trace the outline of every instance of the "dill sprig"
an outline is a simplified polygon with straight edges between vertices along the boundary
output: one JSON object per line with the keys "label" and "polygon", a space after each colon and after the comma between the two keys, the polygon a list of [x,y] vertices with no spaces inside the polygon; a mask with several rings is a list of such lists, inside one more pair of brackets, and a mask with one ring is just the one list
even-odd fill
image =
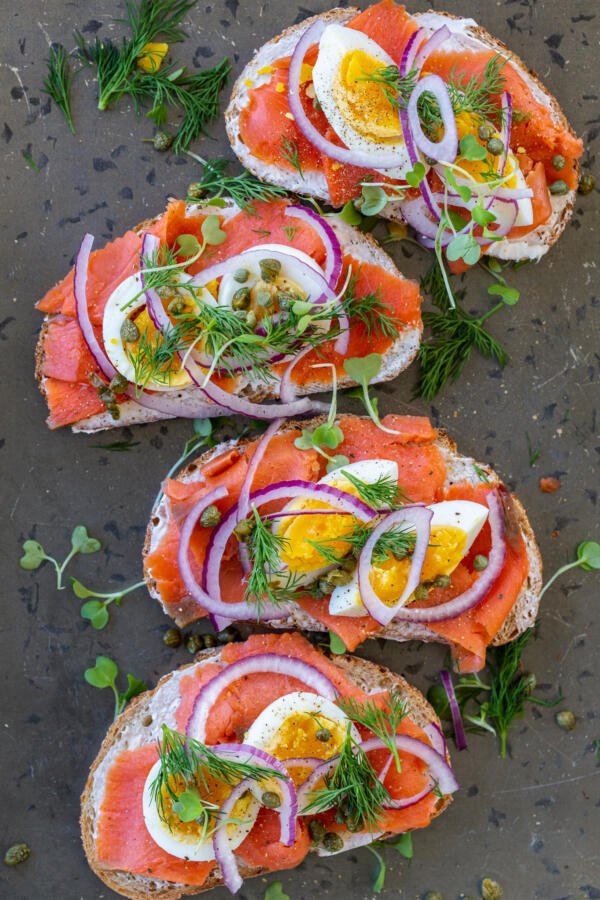
{"label": "dill sprig", "polygon": [[294,140],[290,140],[287,136],[282,135],[280,145],[281,154],[299,174],[302,180],[304,180],[304,174],[301,165],[299,155],[299,149],[297,144]]}
{"label": "dill sprig", "polygon": [[341,473],[354,487],[362,500],[374,509],[390,509],[394,510],[411,501],[393,476],[388,474],[382,474],[372,483],[366,482],[347,470],[341,468]]}
{"label": "dill sprig", "polygon": [[136,391],[140,392],[152,381],[168,385],[172,376],[171,366],[178,353],[184,351],[201,333],[199,324],[190,318],[186,318],[176,322],[172,327],[163,332],[158,332],[149,335],[145,330],[141,335],[135,350],[127,350],[127,356],[133,368]]}
{"label": "dill sprig", "polygon": [[360,703],[352,697],[338,699],[337,704],[340,708],[351,721],[368,729],[372,734],[383,742],[394,758],[397,771],[401,772],[401,763],[396,745],[395,739],[399,725],[408,714],[407,704],[397,689],[393,688],[387,695],[384,706],[380,707],[371,699]]}
{"label": "dill sprig", "polygon": [[335,768],[325,779],[326,786],[313,792],[309,802],[302,811],[318,813],[334,806],[343,810],[347,822],[351,822],[359,830],[366,828],[370,831],[375,831],[383,813],[385,804],[390,800],[389,792],[379,780],[367,756],[352,738],[350,722]]}
{"label": "dill sprig", "polygon": [[399,328],[402,324],[399,319],[392,315],[388,306],[383,302],[382,293],[380,289],[368,293],[361,297],[356,297],[356,288],[358,280],[359,272],[354,272],[351,277],[342,301],[342,305],[350,318],[355,321],[360,321],[366,329],[369,340],[375,337],[384,337],[395,341],[399,334]]}
{"label": "dill sprig", "polygon": [[187,154],[200,163],[204,168],[201,179],[190,186],[187,198],[189,202],[201,203],[207,205],[215,199],[230,198],[242,209],[252,215],[256,215],[256,202],[268,201],[287,196],[285,188],[264,183],[249,172],[245,171],[238,175],[228,175],[225,170],[229,164],[227,160],[205,160],[192,152]]}
{"label": "dill sprig", "polygon": [[[372,533],[373,527],[366,525],[356,525],[353,531],[338,538],[332,538],[321,541],[307,540],[321,555],[328,565],[337,565],[350,553],[357,558]],[[416,533],[398,526],[394,526],[380,536],[375,545],[372,556],[372,565],[381,566],[390,558],[401,560],[414,551],[416,539]],[[350,545],[347,553],[341,556],[337,555],[328,544],[342,541]]]}
{"label": "dill sprig", "polygon": [[386,66],[379,67],[369,74],[365,73],[363,77],[357,80],[372,82],[380,85],[389,103],[393,106],[405,108],[418,80],[418,73],[414,68],[404,76],[400,76],[399,68],[394,64]]}
{"label": "dill sprig", "polygon": [[251,563],[251,570],[247,580],[244,598],[248,604],[256,605],[259,615],[262,603],[283,604],[292,600],[299,585],[297,576],[292,573],[281,573],[281,554],[290,543],[286,538],[273,532],[271,524],[261,519],[255,507],[252,507],[252,516],[250,520],[252,530],[246,544]]}
{"label": "dill sprig", "polygon": [[[194,817],[202,827],[203,837],[207,835],[211,820],[218,808],[208,800],[201,798],[200,791],[206,793],[210,790],[207,778],[216,779],[228,785],[234,785],[243,779],[250,779],[257,782],[270,778],[280,778],[281,774],[269,768],[216,754],[212,748],[174,730],[163,724],[162,729],[162,738],[158,743],[160,769],[150,788],[151,794],[161,818],[168,823],[170,818],[165,807],[165,792],[169,797],[176,813],[182,794],[193,793]],[[181,821],[191,821],[186,817]]]}
{"label": "dill sprig", "polygon": [[71,67],[69,54],[61,43],[53,43],[50,48],[50,54],[48,60],[48,72],[44,80],[43,87],[44,92],[48,94],[62,113],[72,133],[76,134],[73,122],[70,98],[70,90],[74,75]]}
{"label": "dill sprig", "polygon": [[489,359],[495,359],[501,366],[505,366],[509,358],[505,348],[485,329],[485,321],[505,306],[503,301],[490,308],[487,312],[478,317],[470,315],[458,304],[464,292],[453,294],[455,305],[451,306],[439,260],[435,259],[429,274],[422,280],[422,289],[431,296],[432,301],[441,311],[426,311],[423,315],[424,323],[430,327],[433,336],[427,341],[422,343],[419,351],[420,373],[417,395],[427,400],[432,400],[448,381],[455,381],[460,375],[469,360],[474,349]]}

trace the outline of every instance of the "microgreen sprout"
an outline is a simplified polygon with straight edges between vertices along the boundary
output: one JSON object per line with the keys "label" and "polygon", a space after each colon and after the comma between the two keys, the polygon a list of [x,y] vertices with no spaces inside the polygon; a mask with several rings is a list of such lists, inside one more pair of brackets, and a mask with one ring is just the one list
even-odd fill
{"label": "microgreen sprout", "polygon": [[576,550],[576,559],[560,567],[545,584],[540,594],[540,599],[555,581],[563,574],[571,569],[579,567],[585,571],[595,571],[600,570],[600,544],[594,541],[586,541],[579,544]]}
{"label": "microgreen sprout", "polygon": [[99,689],[110,688],[115,698],[114,715],[115,720],[131,699],[147,689],[146,683],[127,673],[127,689],[123,692],[119,692],[116,684],[119,673],[118,665],[111,659],[105,656],[97,656],[94,666],[85,670],[84,679],[90,685]]}
{"label": "microgreen sprout", "polygon": [[145,582],[141,581],[120,590],[108,593],[100,593],[86,587],[72,576],[70,580],[73,591],[78,598],[87,600],[80,609],[80,616],[89,621],[93,628],[97,630],[103,629],[109,622],[109,607],[113,602],[117,606],[121,605],[122,599],[127,595],[145,586]]}
{"label": "microgreen sprout", "polygon": [[24,552],[19,561],[21,568],[31,571],[36,570],[46,561],[50,562],[56,571],[57,589],[62,591],[65,586],[62,582],[64,571],[74,557],[78,554],[92,554],[98,552],[101,548],[101,544],[97,539],[90,537],[85,526],[77,525],[73,530],[71,537],[71,549],[61,564],[54,558],[47,554],[42,545],[34,540],[26,540],[22,546]]}

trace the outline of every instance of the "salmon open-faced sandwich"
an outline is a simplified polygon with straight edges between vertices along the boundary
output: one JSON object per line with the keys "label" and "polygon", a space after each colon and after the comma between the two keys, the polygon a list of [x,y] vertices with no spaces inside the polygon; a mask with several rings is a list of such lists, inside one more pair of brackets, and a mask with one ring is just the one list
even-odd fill
{"label": "salmon open-faced sandwich", "polygon": [[84,848],[91,867],[109,888],[127,897],[171,900],[222,885],[237,893],[246,878],[298,866],[311,851],[324,856],[346,851],[387,836],[426,827],[447,807],[458,787],[438,719],[424,697],[399,676],[381,666],[351,656],[326,656],[298,634],[253,634],[247,641],[200,653],[194,662],[162,678],[156,689],[136,697],[112,725],[93,764],[82,796],[81,823]]}
{"label": "salmon open-faced sandwich", "polygon": [[350,651],[371,636],[401,641],[416,639],[449,643],[458,671],[478,671],[484,666],[487,646],[512,640],[535,622],[541,586],[541,558],[524,508],[489,466],[459,454],[453,440],[423,417],[388,415],[377,425],[369,418],[343,414],[336,419],[273,423],[260,439],[231,441],[211,449],[172,479],[167,480],[148,527],[144,553],[144,572],[149,591],[181,626],[209,613],[217,630],[234,620],[267,623],[271,626],[333,631]]}
{"label": "salmon open-faced sandwich", "polygon": [[36,374],[49,408],[48,427],[72,426],[73,430],[86,432],[174,417],[202,418],[234,413],[267,420],[280,415],[308,414],[321,407],[307,395],[330,388],[334,378],[347,387],[353,383],[343,369],[344,360],[377,351],[384,358],[376,380],[392,379],[416,356],[422,331],[419,285],[403,276],[375,240],[336,216],[324,216],[282,198],[255,202],[243,208],[221,198],[215,206],[171,200],[165,212],[92,253],[93,236],[85,236],[72,271],[37,303],[46,316],[36,350]]}
{"label": "salmon open-faced sandwich", "polygon": [[572,213],[583,147],[555,99],[523,61],[472,19],[435,11],[411,14],[393,0],[382,0],[366,9],[340,8],[300,21],[263,45],[242,72],[234,88],[226,119],[231,146],[246,168],[268,181],[321,199],[337,207],[354,200],[366,211],[412,226],[423,246],[445,252],[451,264],[473,265],[483,253],[507,260],[538,260],[559,237]]}

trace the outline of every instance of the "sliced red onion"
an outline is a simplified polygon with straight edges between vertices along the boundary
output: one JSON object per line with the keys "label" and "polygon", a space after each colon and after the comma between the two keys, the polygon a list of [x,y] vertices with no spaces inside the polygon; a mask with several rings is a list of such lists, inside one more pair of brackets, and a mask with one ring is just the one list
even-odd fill
{"label": "sliced red onion", "polygon": [[[407,505],[385,517],[373,530],[358,559],[357,571],[359,591],[362,602],[369,613],[379,624],[386,625],[396,617],[398,611],[418,586],[430,536],[430,522],[433,514],[431,510],[419,505]],[[369,576],[374,548],[380,537],[396,525],[406,525],[416,530],[416,540],[406,584],[401,596],[395,604],[388,606],[378,597],[371,584]]]}
{"label": "sliced red onion", "polygon": [[503,141],[504,149],[498,163],[498,173],[500,177],[503,176],[509,152],[512,123],[512,114],[513,108],[511,94],[504,90],[501,95],[501,106],[502,124],[499,138]]}
{"label": "sliced red onion", "polygon": [[410,36],[404,48],[400,63],[399,70],[401,76],[408,74],[414,67],[414,62],[421,43],[425,37],[426,33],[425,28],[421,27],[414,32]]}
{"label": "sliced red onion", "polygon": [[467,741],[461,714],[459,705],[457,700],[451,675],[447,669],[440,670],[440,678],[448,699],[453,725],[457,750],[461,751],[467,748]]}
{"label": "sliced red onion", "polygon": [[311,689],[321,696],[334,700],[339,693],[332,681],[315,667],[296,657],[279,655],[275,653],[265,653],[246,657],[228,665],[209,681],[202,686],[195,700],[193,709],[187,724],[186,733],[191,737],[203,743],[206,743],[206,726],[211,710],[222,692],[237,680],[257,673],[282,675],[295,678],[302,682],[307,689]]}
{"label": "sliced red onion", "polygon": [[292,374],[293,370],[299,361],[307,355],[313,350],[312,346],[308,345],[298,352],[289,363],[281,379],[279,391],[279,398],[282,403],[290,403],[295,401],[297,396],[296,386],[292,380]]}
{"label": "sliced red onion", "polygon": [[[236,893],[243,884],[235,856],[229,842],[226,823],[237,801],[248,791],[253,791],[256,787],[256,782],[246,777],[235,786],[219,810],[216,817],[216,827],[213,837],[213,847],[216,860],[220,867],[224,883],[231,893]],[[284,768],[278,760],[263,751],[248,745],[223,745],[215,751],[220,755],[231,754],[258,759],[269,767],[281,771],[282,775],[277,781],[282,793],[282,802],[277,811],[281,821],[281,842],[288,847],[295,841],[296,828],[297,804],[295,789]]]}
{"label": "sliced red onion", "polygon": [[446,741],[443,733],[440,727],[434,722],[432,722],[422,726],[422,729],[430,741],[433,748],[441,755],[445,758],[446,756]]}
{"label": "sliced red onion", "polygon": [[399,166],[404,163],[404,159],[398,151],[358,151],[339,146],[326,139],[311,122],[304,110],[300,94],[300,80],[302,64],[308,49],[319,41],[327,23],[323,19],[319,19],[306,30],[296,45],[291,58],[288,80],[288,99],[290,110],[299,129],[315,148],[330,158],[346,164],[367,168],[387,169]]}
{"label": "sliced red onion", "polygon": [[[410,97],[407,109],[409,125],[417,147],[427,156],[443,162],[452,162],[456,159],[458,148],[458,138],[455,118],[451,100],[445,83],[439,76],[431,74],[418,81]],[[420,121],[418,111],[418,100],[425,91],[433,94],[438,104],[444,130],[444,135],[440,142],[433,142],[424,134]]]}
{"label": "sliced red onion", "polygon": [[496,492],[489,492],[486,499],[489,510],[488,520],[491,532],[491,549],[488,556],[488,565],[471,587],[457,597],[436,606],[417,608],[412,606],[399,608],[395,615],[396,620],[428,623],[453,619],[481,603],[501,573],[506,559],[505,526],[502,504]]}
{"label": "sliced red onion", "polygon": [[[401,208],[402,215],[405,220],[415,231],[417,235],[427,237],[434,241],[437,236],[439,224],[439,211],[438,218],[435,222],[429,215],[429,208],[425,203],[424,198],[421,196],[402,202]],[[435,194],[433,194],[434,199],[437,199]]]}
{"label": "sliced red onion", "polygon": [[[249,499],[252,486],[255,475],[267,449],[271,439],[285,422],[285,419],[275,419],[267,428],[257,445],[249,465],[241,487],[237,505],[237,521],[247,518],[250,512],[250,504]],[[249,574],[251,567],[250,559],[245,543],[238,542],[238,552],[241,565],[245,574]]]}
{"label": "sliced red onion", "polygon": [[305,222],[315,231],[325,247],[326,259],[323,269],[330,288],[335,289],[342,270],[342,252],[340,243],[334,230],[324,217],[320,216],[313,210],[301,206],[291,205],[286,208],[285,215],[300,219]]}
{"label": "sliced red onion", "polygon": [[[194,529],[203,511],[209,506],[228,495],[227,487],[218,486],[195,504],[185,520],[182,527],[178,552],[178,566],[186,589],[192,598],[205,610],[214,615],[224,617],[233,620],[256,619],[256,612],[244,601],[233,603],[228,603],[222,600],[217,573],[216,583],[217,589],[214,595],[210,595],[210,587],[208,592],[197,582],[192,570],[189,555],[189,544]],[[264,602],[261,606],[261,618],[267,620],[285,617],[288,613],[287,608]],[[208,550],[204,565],[205,572],[209,555]]]}
{"label": "sliced red onion", "polygon": [[413,66],[419,73],[429,56],[443,44],[451,35],[450,29],[445,24],[433,33],[421,47],[415,57]]}
{"label": "sliced red onion", "polygon": [[[161,299],[155,289],[146,287],[145,276],[145,270],[140,266],[140,275],[141,285],[146,297],[146,307],[150,317],[156,329],[163,333],[167,332],[172,326],[170,319],[163,306]],[[160,247],[160,241],[158,237],[147,232],[143,234],[141,253],[142,258],[147,258]]]}

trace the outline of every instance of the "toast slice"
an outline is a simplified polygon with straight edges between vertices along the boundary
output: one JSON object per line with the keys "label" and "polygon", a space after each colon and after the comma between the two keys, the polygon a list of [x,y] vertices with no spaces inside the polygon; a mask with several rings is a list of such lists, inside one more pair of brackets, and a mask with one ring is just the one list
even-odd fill
{"label": "toast slice", "polygon": [[[125,710],[111,726],[92,765],[81,798],[81,812],[80,821],[83,846],[90,867],[107,886],[123,896],[137,900],[150,897],[162,900],[177,900],[183,896],[203,892],[222,885],[223,881],[217,866],[200,889],[197,885],[176,884],[142,875],[105,868],[100,864],[95,851],[95,837],[98,817],[108,770],[121,752],[155,742],[160,738],[162,723],[174,727],[174,709],[178,696],[179,682],[193,667],[219,661],[221,649],[204,650],[197,655],[195,662],[180,668],[162,678],[156,688],[133,699]],[[367,693],[396,689],[406,701],[411,719],[420,727],[440,724],[435,712],[418,690],[407,683],[405,679],[382,666],[353,656],[335,656],[330,658],[354,684]],[[240,874],[245,878],[270,874],[266,869],[240,865]],[[451,796],[446,796],[437,805],[434,817],[444,811],[451,802]],[[351,850],[357,845],[347,840],[344,850]],[[451,761],[446,750],[446,759]]]}
{"label": "toast slice", "polygon": [[[492,643],[498,645],[508,643],[534,624],[537,617],[542,580],[542,560],[533,531],[525,510],[517,497],[513,494],[509,511],[513,524],[520,532],[525,543],[529,565],[529,572],[514,606]],[[489,465],[459,454],[455,442],[443,431],[439,430],[435,442],[443,455],[447,468],[446,487],[459,481],[477,485],[481,480],[475,467],[484,474],[491,485],[501,487],[504,483]],[[419,640],[429,642],[443,642],[442,638],[422,624],[399,621],[394,621],[378,632],[375,636],[397,641]],[[150,594],[161,603],[166,613],[174,617],[178,625],[185,625],[197,618],[197,604],[188,596],[175,606],[176,614],[165,606],[155,580],[145,571],[146,582]],[[158,546],[167,526],[168,516],[168,504],[164,495],[151,517],[144,544],[144,557]],[[199,480],[201,466],[231,447],[249,443],[247,439],[239,442],[231,441],[219,445],[206,452],[180,473],[177,478],[185,483]],[[298,606],[288,618],[272,625],[276,627],[297,628],[309,631],[323,631],[324,626]],[[325,420],[321,416],[308,421],[286,422],[279,431],[294,431],[299,435],[303,428],[311,428]]]}
{"label": "toast slice", "polygon": [[[321,15],[311,17],[286,29],[278,36],[264,44],[242,71],[234,86],[225,116],[227,131],[232,148],[243,165],[261,179],[303,194],[309,194],[326,202],[331,200],[325,176],[318,172],[304,172],[303,178],[296,172],[275,164],[263,162],[255,157],[242,140],[239,125],[240,113],[249,103],[249,86],[258,87],[269,78],[262,73],[264,68],[279,59],[290,56],[303,33],[317,20],[344,25],[361,13],[357,7],[333,9]],[[490,49],[508,59],[530,89],[536,100],[548,108],[554,122],[574,134],[557,100],[545,87],[538,76],[522,60],[471,18],[461,18],[448,13],[430,11],[422,13],[413,13],[413,18],[430,33],[445,24],[452,32],[451,40],[444,45],[453,50]],[[572,214],[576,195],[576,190],[570,190],[565,195],[551,195],[552,214],[545,223],[522,237],[494,242],[486,251],[487,255],[506,260],[539,260],[559,238]],[[398,222],[404,222],[398,201],[387,203],[380,215],[384,218]]]}
{"label": "toast slice", "polygon": [[[344,255],[350,256],[357,264],[368,263],[376,265],[398,278],[403,277],[392,260],[371,235],[362,232],[334,215],[328,219],[340,242]],[[385,353],[381,370],[375,381],[380,382],[393,379],[411,364],[418,351],[423,328],[420,318],[417,323],[404,325],[400,330],[397,338]],[[146,408],[130,399],[119,403],[120,416],[117,421],[106,411],[81,420],[71,426],[74,432],[92,433],[112,428],[123,427],[171,418]],[[253,383],[244,378],[238,377],[235,392],[257,402],[276,397],[277,386]],[[44,375],[45,343],[48,326],[54,316],[46,315],[38,340],[35,353],[35,375],[42,394],[46,396]],[[242,210],[233,201],[228,199],[226,207],[190,207],[187,213],[215,214],[226,220],[232,218]],[[314,378],[304,387],[298,389],[298,394],[312,394],[329,390],[331,385],[318,374],[322,371],[316,368]],[[157,219],[149,219],[136,226],[133,231],[140,235],[155,223]],[[346,375],[338,378],[338,387],[351,387],[354,383]],[[185,396],[190,389],[179,391],[175,396]],[[216,407],[215,415],[221,414]]]}

